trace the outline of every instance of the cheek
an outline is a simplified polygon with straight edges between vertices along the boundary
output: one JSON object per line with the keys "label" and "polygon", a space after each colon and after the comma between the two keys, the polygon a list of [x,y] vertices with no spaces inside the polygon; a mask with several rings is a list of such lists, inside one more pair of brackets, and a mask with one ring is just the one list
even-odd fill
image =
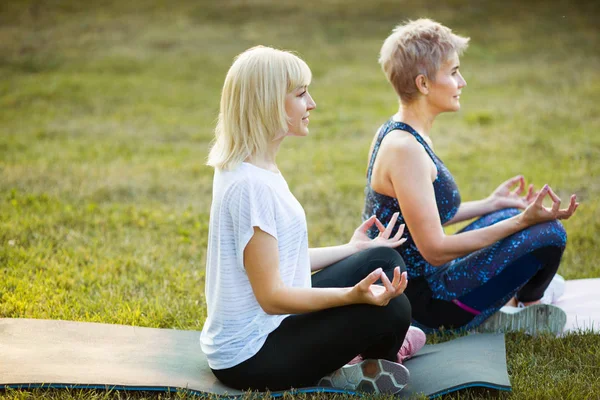
{"label": "cheek", "polygon": [[440,79],[436,82],[435,91],[436,95],[438,95],[442,97],[444,97],[448,94],[454,91],[457,86],[456,85],[455,81],[451,78],[443,78],[445,79]]}
{"label": "cheek", "polygon": [[452,77],[451,77],[447,79],[446,78],[445,87],[447,91],[451,91],[457,88],[457,81]]}
{"label": "cheek", "polygon": [[307,98],[308,97],[304,96],[298,106],[298,108],[299,112],[305,113],[304,112],[307,108]]}
{"label": "cheek", "polygon": [[450,96],[454,96],[456,93],[458,87],[453,79],[449,79],[444,87],[444,97],[448,98]]}
{"label": "cheek", "polygon": [[296,99],[293,104],[291,108],[290,106],[290,113],[293,114],[298,114],[302,108],[303,99]]}

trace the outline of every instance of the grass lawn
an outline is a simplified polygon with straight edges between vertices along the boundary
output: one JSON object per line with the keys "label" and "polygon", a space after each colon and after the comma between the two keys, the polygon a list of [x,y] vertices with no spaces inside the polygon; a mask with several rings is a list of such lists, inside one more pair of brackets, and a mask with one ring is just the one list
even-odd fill
{"label": "grass lawn", "polygon": [[[559,272],[568,279],[600,277],[600,111],[600,27],[600,3],[593,1],[406,1],[310,0],[299,2],[267,0],[88,1],[54,0],[5,0],[0,3],[0,317],[61,319],[168,328],[200,330],[205,319],[204,268],[213,170],[204,165],[218,110],[221,84],[234,56],[252,45],[263,44],[297,51],[311,66],[314,76],[311,92],[319,107],[311,113],[311,136],[285,141],[278,164],[307,214],[311,246],[325,246],[346,242],[360,222],[367,152],[374,130],[396,111],[396,100],[376,61],[380,45],[394,25],[408,18],[431,17],[472,38],[470,47],[461,60],[461,70],[468,83],[461,97],[462,111],[438,118],[432,133],[437,152],[453,172],[464,200],[486,197],[500,182],[519,173],[539,186],[548,182],[563,199],[576,192],[581,204],[575,216],[565,223],[569,243]],[[575,399],[600,398],[600,335],[580,334],[558,338],[507,335],[508,366],[514,391],[511,395],[484,390],[463,391],[446,398]],[[180,397],[186,394],[170,395],[38,390],[33,392],[9,391],[0,394],[8,399],[133,398]]]}

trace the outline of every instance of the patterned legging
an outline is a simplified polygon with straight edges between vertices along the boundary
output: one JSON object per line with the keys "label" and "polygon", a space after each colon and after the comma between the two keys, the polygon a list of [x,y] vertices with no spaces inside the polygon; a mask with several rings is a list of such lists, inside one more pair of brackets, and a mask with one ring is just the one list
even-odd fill
{"label": "patterned legging", "polygon": [[[519,300],[525,302],[535,301],[540,299],[556,273],[566,244],[566,233],[560,221],[552,221],[533,226],[509,236],[488,247],[454,260],[442,266],[432,275],[421,281],[421,290],[426,286],[425,292],[430,291],[428,298],[423,298],[423,293],[418,293],[414,290],[407,294],[413,306],[413,317],[419,326],[430,332],[442,326],[466,329],[470,329],[479,325],[504,305],[514,296]],[[464,228],[461,232],[480,229],[516,215],[521,211],[514,209],[504,209],[484,216]],[[420,307],[415,304],[418,300],[411,298],[411,292],[429,304]],[[457,304],[462,310],[456,310]],[[443,305],[437,308],[436,303]]]}

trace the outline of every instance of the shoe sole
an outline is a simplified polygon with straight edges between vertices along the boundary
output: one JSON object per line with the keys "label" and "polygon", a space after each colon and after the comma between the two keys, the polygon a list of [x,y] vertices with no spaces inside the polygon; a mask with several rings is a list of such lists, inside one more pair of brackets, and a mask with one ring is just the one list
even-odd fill
{"label": "shoe sole", "polygon": [[558,307],[547,304],[537,304],[525,307],[514,313],[507,313],[499,310],[475,330],[479,332],[499,332],[522,331],[535,336],[540,333],[550,333],[556,335],[562,334],[567,321],[566,313]]}
{"label": "shoe sole", "polygon": [[319,381],[318,386],[325,387],[329,387],[346,390],[378,394],[394,394],[400,392],[407,384],[409,380],[410,374],[407,368],[401,364],[381,359],[368,359],[359,363],[342,367]]}

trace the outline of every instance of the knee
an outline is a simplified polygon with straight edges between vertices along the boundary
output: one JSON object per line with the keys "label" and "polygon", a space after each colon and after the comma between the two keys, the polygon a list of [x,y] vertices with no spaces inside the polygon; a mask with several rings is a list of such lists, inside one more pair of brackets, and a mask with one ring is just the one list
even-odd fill
{"label": "knee", "polygon": [[399,330],[408,330],[411,323],[412,316],[411,313],[411,306],[407,296],[403,294],[393,299],[385,307],[385,313],[386,323],[389,324]]}
{"label": "knee", "polygon": [[368,253],[368,258],[374,260],[378,260],[381,262],[374,266],[377,268],[382,267],[385,272],[392,272],[395,267],[399,266],[402,272],[406,271],[406,266],[403,260],[398,251],[392,248],[384,247],[378,247],[366,250],[369,254]]}
{"label": "knee", "polygon": [[558,220],[554,220],[548,222],[544,224],[544,235],[549,245],[551,245],[565,249],[566,245],[567,239],[567,234],[562,223]]}

